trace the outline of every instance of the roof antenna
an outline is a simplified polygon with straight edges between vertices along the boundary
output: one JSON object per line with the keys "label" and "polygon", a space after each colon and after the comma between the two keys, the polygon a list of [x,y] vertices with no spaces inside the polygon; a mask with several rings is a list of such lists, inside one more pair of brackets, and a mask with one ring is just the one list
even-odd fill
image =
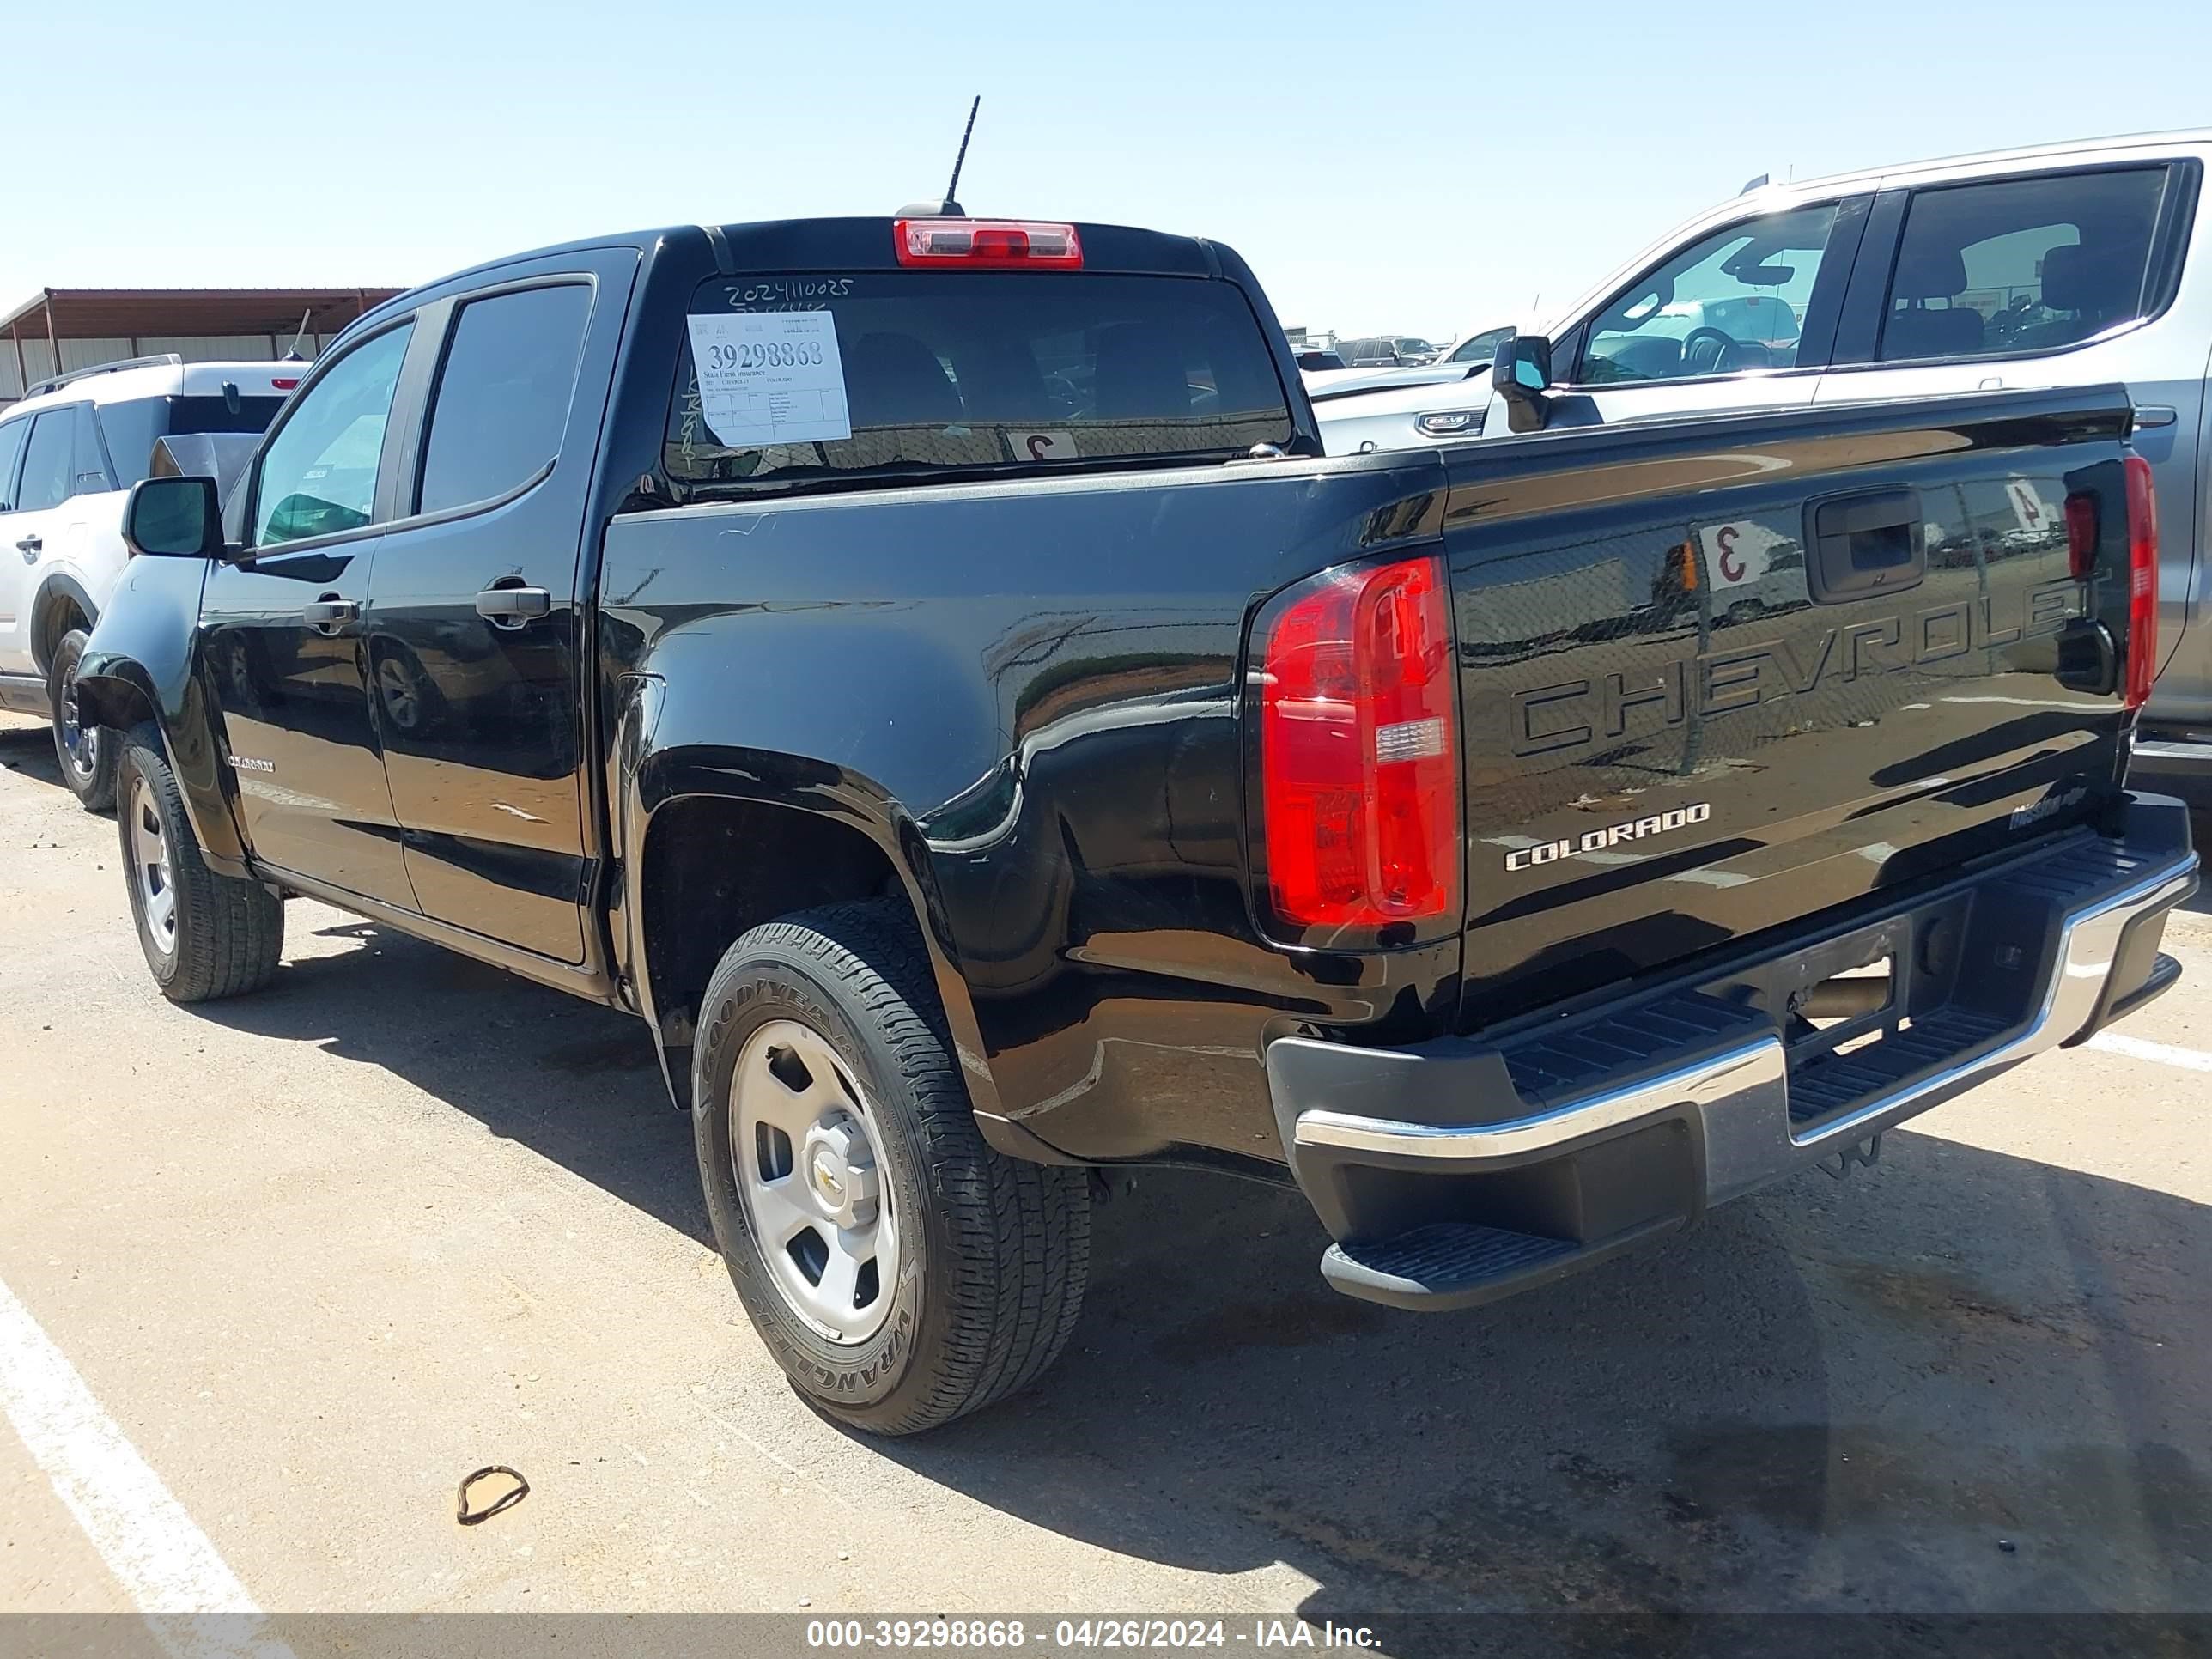
{"label": "roof antenna", "polygon": [[944,195],[943,211],[949,216],[964,216],[964,210],[957,200],[957,190],[981,101],[979,94],[974,99],[963,132],[951,175]]}
{"label": "roof antenna", "polygon": [[283,355],[283,361],[301,361],[300,344],[307,331],[312,317],[312,308],[303,313],[300,326],[290,346]]}
{"label": "roof antenna", "polygon": [[912,218],[938,216],[965,217],[965,213],[957,198],[957,190],[981,101],[980,94],[973,100],[950,179],[941,201],[913,204],[900,209],[898,217]]}

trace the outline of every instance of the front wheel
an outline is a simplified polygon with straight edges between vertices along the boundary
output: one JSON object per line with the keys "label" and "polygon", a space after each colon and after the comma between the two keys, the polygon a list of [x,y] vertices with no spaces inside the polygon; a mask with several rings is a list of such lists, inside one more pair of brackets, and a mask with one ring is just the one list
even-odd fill
{"label": "front wheel", "polygon": [[116,798],[118,763],[116,733],[79,720],[76,696],[78,666],[89,637],[83,629],[71,629],[58,642],[49,672],[48,689],[53,737],[59,770],[65,784],[88,810],[100,811],[112,805]]}
{"label": "front wheel", "polygon": [[236,995],[258,988],[272,976],[281,959],[284,908],[278,896],[257,882],[219,876],[205,866],[156,731],[148,725],[132,731],[124,743],[118,781],[121,854],[133,917],[145,959],[161,993],[173,1002],[189,1003]]}
{"label": "front wheel", "polygon": [[1086,1173],[1010,1159],[985,1144],[953,1057],[921,939],[900,904],[872,901],[830,905],[752,929],[726,952],[703,998],[693,1072],[695,1134],[708,1207],[726,1266],[752,1322],[795,1386],[817,1409],[858,1428],[886,1434],[917,1433],[1008,1396],[1041,1376],[1073,1334],[1087,1277],[1090,1215]]}

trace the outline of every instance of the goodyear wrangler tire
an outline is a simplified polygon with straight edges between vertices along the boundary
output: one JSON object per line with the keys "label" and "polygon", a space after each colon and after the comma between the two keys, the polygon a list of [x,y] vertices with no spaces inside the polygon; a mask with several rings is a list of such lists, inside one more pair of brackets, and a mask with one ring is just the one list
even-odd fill
{"label": "goodyear wrangler tire", "polygon": [[984,1143],[952,1053],[922,943],[902,904],[872,900],[825,906],[752,929],[728,948],[703,995],[694,1057],[694,1128],[706,1200],[724,1260],[752,1322],[800,1394],[823,1413],[861,1430],[892,1436],[923,1431],[1012,1395],[1039,1377],[1065,1346],[1078,1318],[1087,1275],[1090,1217],[1086,1172],[1009,1159]]}
{"label": "goodyear wrangler tire", "polygon": [[162,994],[173,1002],[191,1003],[245,994],[266,985],[281,961],[284,921],[282,900],[258,882],[221,877],[206,866],[155,727],[136,727],[123,741],[117,812],[121,854],[134,921],[147,964]]}

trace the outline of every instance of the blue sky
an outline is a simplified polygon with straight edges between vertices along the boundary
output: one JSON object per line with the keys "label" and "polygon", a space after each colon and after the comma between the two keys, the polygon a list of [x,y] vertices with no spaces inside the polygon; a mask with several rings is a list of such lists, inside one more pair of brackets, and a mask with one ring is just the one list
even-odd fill
{"label": "blue sky", "polygon": [[1671,6],[1583,1],[1560,6],[1117,3],[725,5],[387,3],[368,7],[106,0],[99,7],[18,7],[7,29],[17,120],[0,179],[0,308],[42,286],[409,283],[496,254],[597,232],[677,222],[888,211],[942,187],[970,93],[985,99],[961,194],[970,212],[1115,221],[1216,236],[1248,257],[1289,323],[1444,336],[1562,305],[1669,226],[1767,170],[1778,179],[2014,143],[2212,123],[2212,6],[2120,9],[2045,0]]}

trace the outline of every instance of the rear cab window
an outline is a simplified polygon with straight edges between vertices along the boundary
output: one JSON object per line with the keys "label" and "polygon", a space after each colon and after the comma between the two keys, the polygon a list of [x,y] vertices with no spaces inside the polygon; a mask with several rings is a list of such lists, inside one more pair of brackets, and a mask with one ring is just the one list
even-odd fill
{"label": "rear cab window", "polygon": [[[1239,288],[1223,280],[1084,271],[894,271],[715,276],[695,291],[667,426],[665,468],[684,499],[1014,473],[1042,466],[1055,471],[1233,459],[1261,444],[1289,445],[1293,419],[1264,329]],[[702,392],[700,352],[709,359]]]}

